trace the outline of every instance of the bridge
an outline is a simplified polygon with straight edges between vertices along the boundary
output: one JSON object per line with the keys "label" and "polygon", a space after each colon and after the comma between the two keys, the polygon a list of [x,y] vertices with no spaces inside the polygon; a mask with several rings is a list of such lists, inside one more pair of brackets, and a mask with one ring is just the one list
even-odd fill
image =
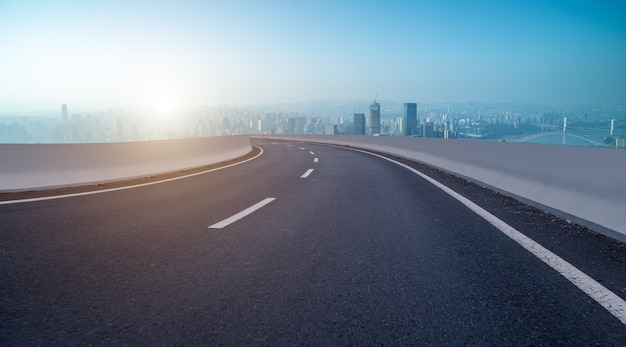
{"label": "bridge", "polygon": [[626,250],[624,245],[626,188],[622,183],[626,165],[626,151],[479,141],[332,135],[328,136],[239,136],[139,143],[66,145],[0,145],[0,244],[2,283],[0,287],[0,340],[3,345],[86,344],[279,345],[350,345],[585,344],[620,345],[626,340]]}
{"label": "bridge", "polygon": [[562,136],[565,138],[571,138],[579,140],[588,144],[593,147],[602,148],[609,148],[613,147],[605,143],[594,140],[587,137],[565,132],[558,132],[544,132],[525,135],[508,138],[506,140],[507,142],[520,143],[524,143],[531,142],[538,138],[549,136]]}

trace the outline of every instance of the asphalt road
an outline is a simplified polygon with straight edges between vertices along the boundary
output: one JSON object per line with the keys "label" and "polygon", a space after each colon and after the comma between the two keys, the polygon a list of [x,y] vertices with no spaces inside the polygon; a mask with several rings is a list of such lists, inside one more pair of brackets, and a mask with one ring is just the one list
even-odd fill
{"label": "asphalt road", "polygon": [[[314,144],[255,140],[264,153],[257,158],[235,166],[169,182],[83,196],[0,205],[0,345],[382,345],[626,345],[626,325],[562,275],[458,201],[409,170],[381,158],[350,150]],[[626,248],[623,244],[428,167],[408,163],[464,195],[584,272],[623,299],[626,295]],[[267,204],[231,223],[219,223],[262,201]]]}

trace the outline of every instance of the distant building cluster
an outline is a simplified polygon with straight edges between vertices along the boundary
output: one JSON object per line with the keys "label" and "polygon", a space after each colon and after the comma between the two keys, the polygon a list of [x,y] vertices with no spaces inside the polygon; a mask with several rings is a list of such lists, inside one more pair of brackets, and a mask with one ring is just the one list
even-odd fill
{"label": "distant building cluster", "polygon": [[456,124],[448,122],[447,115],[442,115],[441,121],[435,122],[431,121],[430,117],[426,118],[420,123],[417,116],[418,112],[417,103],[404,103],[402,107],[402,112],[401,116],[394,116],[387,118],[381,120],[381,105],[375,100],[369,107],[369,115],[367,123],[367,133],[364,113],[354,113],[352,132],[347,132],[350,134],[359,135],[382,136],[403,136],[426,137],[453,138],[457,137],[457,133],[454,130]]}
{"label": "distant building cluster", "polygon": [[[375,136],[406,136],[449,139],[462,138],[518,142],[543,141],[566,144],[594,145],[615,148],[626,148],[626,110],[622,108],[597,107],[593,108],[550,108],[521,105],[468,103],[448,104],[419,104],[415,102],[400,103],[389,101],[382,103],[375,100],[369,104],[353,102],[313,102],[300,104],[239,107],[230,106],[200,107],[189,107],[165,117],[159,116],[149,109],[109,109],[92,112],[71,112],[71,105],[62,104],[56,116],[0,114],[0,143],[74,143],[139,141],[197,137],[249,134],[341,134]],[[550,140],[550,136],[562,135],[563,139]]]}
{"label": "distant building cluster", "polygon": [[374,100],[369,107],[369,115],[366,128],[365,113],[354,113],[352,131],[346,133],[357,135],[384,136],[406,136],[452,138],[458,136],[454,131],[454,126],[449,123],[444,115],[440,122],[434,122],[429,118],[425,118],[421,124],[418,119],[418,110],[417,103],[403,103],[401,116],[396,114],[389,117],[381,118],[381,104]]}

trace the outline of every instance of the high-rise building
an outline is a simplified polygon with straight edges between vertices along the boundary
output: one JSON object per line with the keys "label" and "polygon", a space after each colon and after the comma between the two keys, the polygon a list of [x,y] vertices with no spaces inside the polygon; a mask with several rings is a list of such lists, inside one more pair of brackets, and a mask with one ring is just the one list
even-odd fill
{"label": "high-rise building", "polygon": [[67,104],[62,104],[61,107],[61,119],[63,120],[67,120],[68,117]]}
{"label": "high-rise building", "polygon": [[373,101],[369,108],[370,113],[369,118],[369,130],[368,135],[376,135],[380,133],[380,104],[375,101]]}
{"label": "high-rise building", "polygon": [[403,135],[408,136],[415,135],[417,128],[417,103],[404,103],[403,121],[402,123],[403,131],[402,129]]}
{"label": "high-rise building", "polygon": [[365,135],[365,114],[363,113],[354,113],[353,118],[353,134],[358,135]]}
{"label": "high-rise building", "polygon": [[424,137],[429,137],[427,138],[435,137],[434,124],[428,121],[428,122],[422,124],[421,136]]}
{"label": "high-rise building", "polygon": [[305,131],[306,123],[306,117],[299,116],[297,117],[292,117],[288,118],[288,126],[287,133],[290,134],[301,134],[308,133]]}

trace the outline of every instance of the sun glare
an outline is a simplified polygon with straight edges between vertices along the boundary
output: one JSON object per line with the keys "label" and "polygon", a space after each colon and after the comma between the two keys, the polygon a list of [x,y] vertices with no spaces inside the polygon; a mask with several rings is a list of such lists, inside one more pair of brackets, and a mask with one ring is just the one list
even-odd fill
{"label": "sun glare", "polygon": [[155,100],[153,103],[153,110],[155,114],[162,115],[167,115],[173,112],[173,105],[171,101],[167,99],[158,99],[160,100]]}
{"label": "sun glare", "polygon": [[154,122],[161,123],[169,123],[175,120],[177,111],[178,111],[178,106],[174,99],[169,97],[158,97],[153,100],[151,104],[152,118]]}

